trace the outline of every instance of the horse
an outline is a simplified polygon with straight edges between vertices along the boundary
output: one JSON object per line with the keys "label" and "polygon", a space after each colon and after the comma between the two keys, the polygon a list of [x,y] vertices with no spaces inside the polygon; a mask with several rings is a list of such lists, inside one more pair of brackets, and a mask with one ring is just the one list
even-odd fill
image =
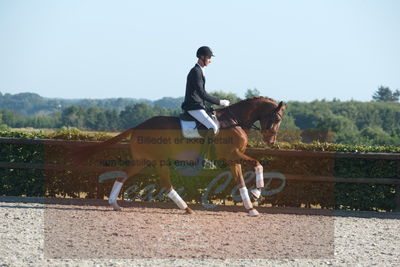
{"label": "horse", "polygon": [[[218,140],[226,140],[230,142],[214,142],[215,157],[226,162],[231,171],[242,198],[243,204],[250,216],[258,216],[258,212],[253,206],[242,173],[242,163],[254,169],[256,176],[256,187],[250,193],[254,199],[258,199],[264,186],[263,167],[259,161],[245,154],[248,141],[248,134],[251,128],[255,128],[260,131],[267,146],[275,144],[278,131],[282,120],[285,107],[282,101],[278,104],[274,99],[259,96],[242,100],[229,106],[214,110],[220,126],[219,134],[208,138],[213,141]],[[160,177],[160,185],[171,200],[182,210],[189,214],[193,214],[192,210],[173,188],[170,177],[170,169],[168,164],[161,164],[172,160],[190,158],[204,150],[204,142],[195,142],[199,139],[188,140],[183,136],[179,117],[169,116],[155,116],[130,129],[124,131],[118,135],[101,143],[88,147],[76,154],[75,162],[81,163],[94,154],[103,150],[107,147],[130,137],[130,147],[132,160],[152,163]],[[116,201],[124,182],[129,178],[139,173],[146,165],[141,163],[124,167],[123,171],[113,172],[116,176],[109,198],[109,203],[114,211],[122,210]],[[256,121],[260,122],[261,129],[253,125]]]}

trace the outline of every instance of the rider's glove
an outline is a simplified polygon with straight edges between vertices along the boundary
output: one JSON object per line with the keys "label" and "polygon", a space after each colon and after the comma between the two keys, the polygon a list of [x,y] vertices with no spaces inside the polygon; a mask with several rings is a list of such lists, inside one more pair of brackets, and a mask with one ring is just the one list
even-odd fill
{"label": "rider's glove", "polygon": [[221,106],[225,106],[225,107],[230,105],[230,101],[228,100],[220,100],[220,104]]}

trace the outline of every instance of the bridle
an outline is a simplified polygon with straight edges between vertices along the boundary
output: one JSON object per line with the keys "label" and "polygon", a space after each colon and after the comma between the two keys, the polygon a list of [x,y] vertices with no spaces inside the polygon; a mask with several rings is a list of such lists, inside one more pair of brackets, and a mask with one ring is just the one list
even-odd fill
{"label": "bridle", "polygon": [[[268,123],[266,128],[267,130],[272,128],[272,126],[274,123],[278,123],[281,119],[282,121],[282,116],[283,115],[279,114],[278,109],[274,109],[274,110],[271,114],[271,118],[268,119]],[[278,116],[278,119],[275,118],[275,116]]]}
{"label": "bridle", "polygon": [[[232,117],[235,122],[236,123],[232,125],[228,128],[240,126],[241,128],[248,129],[253,129],[261,131],[263,130],[259,127],[253,124],[249,127],[239,120],[231,110],[229,105],[227,108],[227,109],[229,113]],[[279,113],[277,109],[273,109],[275,110],[266,116],[269,116],[267,117],[272,116],[270,117],[278,115],[280,120],[282,119],[282,115],[280,114]],[[277,123],[277,121],[275,120],[271,122],[271,127],[267,127],[267,128],[271,128],[272,127],[272,123]],[[274,118],[269,118],[269,122],[270,121]]]}

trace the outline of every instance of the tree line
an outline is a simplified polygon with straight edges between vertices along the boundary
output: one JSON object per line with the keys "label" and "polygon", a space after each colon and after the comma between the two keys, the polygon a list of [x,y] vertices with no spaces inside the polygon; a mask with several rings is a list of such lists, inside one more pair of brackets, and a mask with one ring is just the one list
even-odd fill
{"label": "tree line", "polygon": [[[283,122],[281,126],[282,134],[288,141],[306,141],[304,134],[306,130],[316,130],[319,136],[317,140],[348,144],[385,145],[400,145],[400,103],[398,103],[400,94],[398,90],[393,91],[389,88],[381,86],[374,94],[371,102],[346,101],[342,102],[336,99],[332,101],[320,100],[309,102],[288,101]],[[86,130],[121,130],[133,127],[154,116],[178,116],[181,112],[180,108],[183,98],[170,98],[166,97],[156,101],[133,101],[123,106],[108,106],[112,101],[106,101],[107,105],[98,105],[99,100],[93,100],[93,106],[84,101],[77,102],[66,107],[55,109],[50,112],[29,116],[24,113],[0,106],[0,129],[29,127],[38,128],[51,128],[74,127]],[[229,99],[233,103],[242,100],[238,95],[221,91],[210,93],[219,98]],[[256,88],[246,90],[245,98],[261,95]],[[30,100],[38,98],[28,94]],[[28,108],[33,108],[32,102]],[[4,94],[1,98],[4,102]],[[330,133],[325,135],[320,133]]]}

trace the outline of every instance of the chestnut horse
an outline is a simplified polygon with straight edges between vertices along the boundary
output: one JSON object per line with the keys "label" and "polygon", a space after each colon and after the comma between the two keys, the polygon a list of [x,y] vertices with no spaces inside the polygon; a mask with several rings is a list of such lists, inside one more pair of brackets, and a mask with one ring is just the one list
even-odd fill
{"label": "chestnut horse", "polygon": [[[277,134],[282,118],[285,107],[283,102],[277,103],[272,98],[260,97],[254,97],[237,102],[230,106],[216,110],[216,116],[220,124],[220,132],[211,139],[215,147],[215,155],[218,160],[222,160],[229,165],[235,181],[238,186],[245,207],[249,212],[249,216],[257,216],[258,212],[254,209],[243,177],[241,164],[247,164],[255,170],[257,188],[250,192],[255,199],[259,198],[264,185],[263,168],[259,161],[245,154],[248,138],[248,132],[258,120],[261,126],[260,130],[264,141],[269,146],[275,143]],[[166,189],[169,198],[175,202],[179,208],[189,213],[193,212],[174,189],[170,179],[170,169],[167,163],[176,160],[188,160],[204,149],[204,142],[198,142],[200,139],[187,139],[183,137],[179,117],[157,116],[147,120],[133,128],[129,129],[114,137],[102,143],[84,149],[80,154],[79,162],[81,162],[92,154],[97,152],[130,136],[130,148],[133,162],[146,162],[153,165],[160,177],[161,187]],[[117,199],[123,184],[126,180],[140,172],[147,164],[135,164],[125,167],[124,171],[111,172],[115,177],[115,181],[108,201],[114,210],[120,210]]]}

